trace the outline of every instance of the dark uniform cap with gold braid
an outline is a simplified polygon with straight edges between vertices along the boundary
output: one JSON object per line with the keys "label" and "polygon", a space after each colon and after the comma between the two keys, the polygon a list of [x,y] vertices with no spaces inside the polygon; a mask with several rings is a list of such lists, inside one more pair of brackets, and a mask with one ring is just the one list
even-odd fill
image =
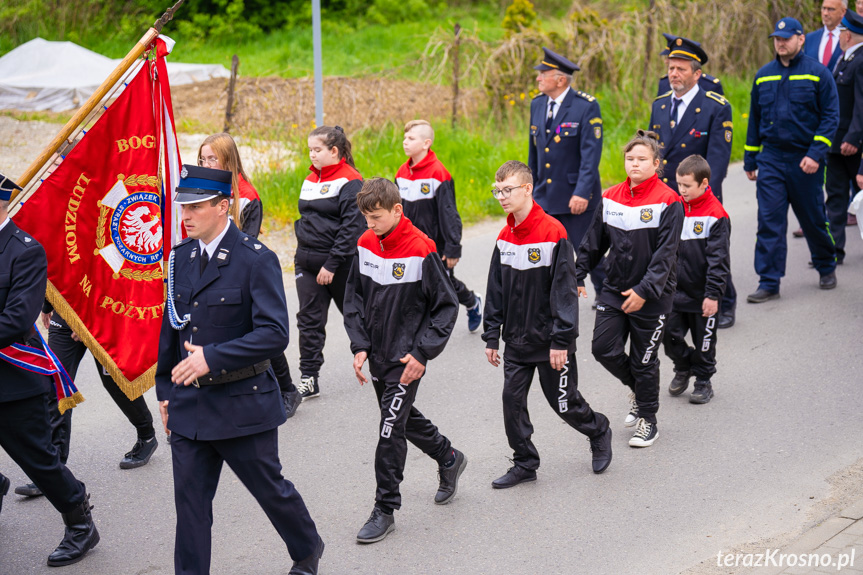
{"label": "dark uniform cap with gold braid", "polygon": [[20,191],[22,188],[13,181],[0,173],[0,201],[8,201],[10,198],[12,193],[17,190]]}
{"label": "dark uniform cap with gold braid", "polygon": [[557,70],[564,74],[571,75],[576,71],[581,70],[577,65],[566,58],[556,53],[549,49],[544,47],[544,57],[540,64],[534,66],[534,69],[541,71],[552,70]]}
{"label": "dark uniform cap with gold braid", "polygon": [[668,57],[689,60],[698,62],[702,65],[706,64],[708,60],[708,56],[700,44],[700,43],[683,37],[679,37],[669,34],[663,33],[667,41],[667,47],[660,54]]}

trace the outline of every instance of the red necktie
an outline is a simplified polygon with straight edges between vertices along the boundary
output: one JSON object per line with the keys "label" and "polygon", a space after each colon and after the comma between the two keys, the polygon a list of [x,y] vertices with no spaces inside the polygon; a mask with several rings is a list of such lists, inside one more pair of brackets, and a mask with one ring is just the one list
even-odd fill
{"label": "red necktie", "polygon": [[825,67],[828,67],[832,54],[833,50],[832,37],[832,33],[828,33],[828,38],[825,47],[823,55],[822,62]]}

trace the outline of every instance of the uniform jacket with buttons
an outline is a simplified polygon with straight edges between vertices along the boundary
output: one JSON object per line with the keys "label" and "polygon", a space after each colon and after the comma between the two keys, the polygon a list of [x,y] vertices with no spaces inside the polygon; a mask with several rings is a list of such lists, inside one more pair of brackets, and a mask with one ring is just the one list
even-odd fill
{"label": "uniform jacket with buttons", "polygon": [[704,298],[709,298],[718,302],[725,293],[730,266],[730,239],[731,227],[728,215],[709,187],[704,194],[689,203],[681,197],[680,201],[684,208],[684,217],[680,243],[678,249],[677,288],[674,298],[673,310],[681,312],[701,313]]}
{"label": "uniform jacket with buttons", "polygon": [[[34,324],[39,316],[47,285],[47,261],[44,249],[38,242],[16,226],[14,222],[9,221],[0,232],[0,349],[16,343],[42,348],[41,343],[35,335]],[[47,393],[53,393],[53,382],[50,377],[34,373],[14,366],[0,359],[0,403],[11,402]]]}
{"label": "uniform jacket with buttons", "polygon": [[677,194],[655,176],[633,187],[629,179],[604,191],[601,206],[597,211],[592,225],[579,248],[577,263],[577,282],[582,287],[587,273],[595,267],[606,252],[605,269],[607,275],[598,298],[599,302],[620,310],[626,298],[620,294],[631,288],[646,301],[638,313],[647,317],[671,312],[676,282],[677,252],[684,217],[682,205]]}
{"label": "uniform jacket with buttons", "polygon": [[706,92],[699,88],[698,92],[687,106],[678,124],[672,130],[670,112],[673,92],[670,91],[654,99],[650,120],[650,129],[659,134],[663,160],[662,181],[677,192],[676,170],[682,160],[693,154],[698,154],[706,159],[711,169],[710,183],[716,191],[716,195],[721,199],[721,185],[726,176],[731,154],[733,133],[732,114],[731,106],[724,97],[714,92]]}
{"label": "uniform jacket with buttons", "polygon": [[410,165],[410,159],[400,167],[396,175],[396,183],[399,187],[405,214],[421,231],[434,240],[438,253],[448,258],[461,258],[461,250],[462,222],[456,206],[454,183],[452,177],[433,151],[429,150],[426,156],[414,166]]}
{"label": "uniform jacket with buttons", "polygon": [[[724,91],[720,79],[703,72],[699,79],[698,84],[701,90],[714,92],[720,95],[724,95]],[[670,82],[667,75],[665,75],[660,78],[658,85],[657,96],[663,95],[671,90]]]}
{"label": "uniform jacket with buttons", "polygon": [[570,89],[561,103],[548,133],[546,133],[546,121],[549,97],[545,95],[537,96],[531,103],[531,122],[529,140],[529,165],[532,171],[534,180],[534,198],[548,214],[570,214],[569,201],[573,195],[589,200],[588,211],[593,209],[600,203],[601,189],[599,166],[602,149],[602,120],[599,106],[594,97],[586,93]]}
{"label": "uniform jacket with buttons", "polygon": [[394,229],[382,239],[368,229],[358,241],[356,257],[348,278],[344,306],[344,323],[351,342],[351,353],[366,352],[371,363],[378,366],[378,373],[388,381],[398,380],[404,367],[399,360],[409,353],[418,361],[424,365],[442,352],[451,334],[458,312],[458,302],[453,288],[433,241],[412,224],[406,216],[402,216]]}
{"label": "uniform jacket with buttons", "polygon": [[186,355],[184,341],[201,346],[211,372],[201,378],[221,375],[257,364],[283,353],[288,343],[288,315],[280,265],[277,256],[257,240],[241,232],[232,222],[201,276],[199,240],[187,239],[174,247],[174,304],[179,317],[190,314],[190,322],[180,331],[171,328],[167,309],[162,322],[156,380],[158,401],[169,400],[169,430],[187,438],[203,440],[217,440],[243,436],[273,429],[285,421],[286,416],[277,381],[272,368],[251,377],[234,382],[200,387],[176,385],[171,382],[171,371]]}
{"label": "uniform jacket with buttons", "polygon": [[507,216],[507,224],[498,236],[491,260],[486,295],[483,339],[489,349],[498,349],[501,337],[506,343],[506,353],[521,361],[532,362],[548,361],[550,349],[575,351],[578,332],[578,297],[575,276],[574,252],[563,226],[559,221],[545,213],[536,202],[526,219],[516,226],[513,214]]}
{"label": "uniform jacket with buttons", "polygon": [[315,270],[322,266],[333,273],[354,254],[357,239],[366,228],[365,221],[356,204],[356,196],[362,187],[362,178],[358,171],[347,164],[344,157],[339,163],[319,170],[311,166],[311,172],[303,183],[299,200],[300,217],[295,223],[295,231],[298,245],[295,260],[299,267]]}
{"label": "uniform jacket with buttons", "polygon": [[839,102],[839,123],[837,131],[834,137],[831,152],[836,153],[841,153],[841,143],[846,142],[858,148],[863,147],[863,54],[863,46],[852,52],[848,60],[840,59],[834,70],[834,78],[836,83]]}
{"label": "uniform jacket with buttons", "polygon": [[801,51],[786,68],[777,57],[758,71],[752,85],[747,139],[744,148],[744,170],[756,171],[758,154],[767,152],[794,153],[822,162],[829,151],[839,123],[839,109],[836,85],[832,74],[821,64]]}

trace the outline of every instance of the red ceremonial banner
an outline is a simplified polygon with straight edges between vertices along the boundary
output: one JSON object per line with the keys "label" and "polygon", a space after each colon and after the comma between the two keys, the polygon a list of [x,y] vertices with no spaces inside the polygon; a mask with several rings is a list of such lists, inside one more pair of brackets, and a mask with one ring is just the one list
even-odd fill
{"label": "red ceremonial banner", "polygon": [[162,260],[165,252],[163,217],[164,205],[160,156],[165,139],[160,121],[164,110],[155,62],[145,61],[140,71],[32,197],[22,204],[13,220],[43,245],[48,257],[48,299],[130,398],[137,398],[153,385],[164,297]]}

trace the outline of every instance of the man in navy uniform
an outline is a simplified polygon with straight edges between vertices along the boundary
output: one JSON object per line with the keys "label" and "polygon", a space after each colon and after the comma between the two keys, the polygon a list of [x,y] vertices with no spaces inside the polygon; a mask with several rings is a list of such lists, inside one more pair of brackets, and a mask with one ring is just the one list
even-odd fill
{"label": "man in navy uniform", "polygon": [[803,49],[804,54],[813,58],[826,67],[832,72],[842,53],[840,43],[838,27],[848,7],[848,0],[823,0],[821,8],[821,18],[824,26],[805,35],[805,43]]}
{"label": "man in navy uniform", "polygon": [[176,513],[175,570],[177,574],[206,574],[210,573],[212,506],[223,462],[227,463],[260,504],[285,543],[294,562],[291,575],[316,575],[324,545],[301,497],[290,482],[282,476],[278,452],[277,428],[287,417],[270,360],[288,345],[288,313],[278,257],[255,238],[240,232],[228,216],[231,193],[231,172],[187,165],[183,168],[175,202],[182,206],[182,220],[189,237],[175,246],[169,260],[168,293],[160,336],[156,388],[163,420],[171,435]]}
{"label": "man in navy uniform", "polygon": [[[66,527],[64,539],[48,559],[48,566],[65,566],[79,561],[99,542],[100,537],[92,518],[89,497],[84,486],[60,460],[60,454],[51,439],[52,430],[49,418],[49,395],[56,397],[52,377],[34,372],[32,364],[22,368],[21,363],[30,363],[25,356],[16,355],[16,350],[46,358],[45,346],[35,327],[43,302],[47,285],[47,263],[45,251],[37,241],[18,228],[8,217],[7,210],[11,193],[22,188],[0,174],[0,355],[0,445],[28,476],[61,514]],[[9,480],[0,474],[0,499],[9,490]]]}
{"label": "man in navy uniform", "polygon": [[848,9],[840,25],[840,43],[843,53],[833,72],[839,99],[839,127],[833,139],[833,145],[827,157],[826,178],[826,208],[831,233],[836,245],[837,264],[844,263],[846,238],[845,229],[848,217],[848,206],[851,199],[860,190],[856,178],[860,165],[863,142],[863,53],[858,53],[863,43],[863,17]]}
{"label": "man in navy uniform", "polygon": [[[705,73],[702,69],[702,73],[698,79],[698,86],[705,91],[712,91],[720,95],[724,95],[724,91],[720,79]],[[661,96],[671,90],[668,73],[660,78],[658,85],[657,96]],[[666,56],[671,52],[678,37],[667,33],[663,33],[667,43],[666,48],[660,52],[660,56]],[[700,47],[700,43],[689,40],[691,44]]]}
{"label": "man in navy uniform", "polygon": [[820,274],[819,286],[823,289],[836,288],[836,249],[829,232],[822,187],[824,180],[824,162],[839,124],[839,108],[836,84],[829,70],[802,52],[804,41],[802,25],[794,18],[786,17],[778,21],[772,34],[777,57],[758,71],[751,90],[750,113],[744,157],[744,169],[748,178],[757,182],[758,222],[754,268],[760,277],[758,289],[747,297],[749,303],[761,303],[779,297],[780,280],[784,276],[787,250],[787,213],[789,202],[803,229],[815,268]]}
{"label": "man in navy uniform", "polygon": [[[732,107],[720,93],[703,89],[701,80],[703,76],[702,67],[708,60],[708,56],[699,43],[682,37],[668,37],[669,41],[666,60],[670,90],[654,99],[650,120],[650,129],[659,134],[663,151],[662,180],[677,192],[676,171],[681,161],[694,153],[706,158],[711,170],[710,186],[715,196],[722,202],[722,183],[726,176],[731,154],[733,132]],[[717,327],[728,328],[735,322],[736,292],[729,277]]]}
{"label": "man in navy uniform", "polygon": [[[602,188],[599,175],[599,166],[602,149],[602,121],[599,104],[592,95],[571,89],[572,74],[580,68],[568,59],[544,47],[545,57],[534,69],[538,70],[537,81],[540,94],[531,102],[531,119],[528,163],[534,177],[534,199],[545,211],[563,224],[570,242],[576,250],[591,224],[594,212],[600,204]],[[604,278],[601,265],[592,271],[591,278],[598,292]]]}

